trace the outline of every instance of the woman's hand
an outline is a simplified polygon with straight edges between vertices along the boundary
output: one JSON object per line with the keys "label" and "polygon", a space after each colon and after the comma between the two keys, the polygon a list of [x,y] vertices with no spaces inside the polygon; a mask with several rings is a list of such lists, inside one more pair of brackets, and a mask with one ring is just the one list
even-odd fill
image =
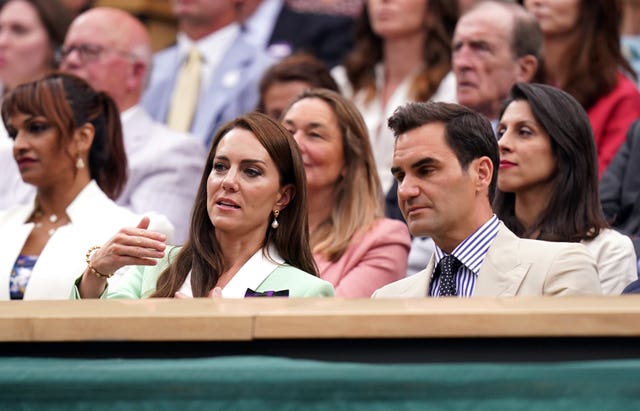
{"label": "woman's hand", "polygon": [[144,217],[135,228],[130,227],[121,229],[109,241],[94,252],[90,258],[90,266],[102,276],[94,274],[89,267],[85,271],[79,286],[81,298],[98,298],[106,288],[107,278],[114,274],[119,269],[128,265],[155,265],[158,258],[163,258],[166,245],[166,235],[148,230],[150,221],[148,217]]}
{"label": "woman's hand", "polygon": [[94,269],[104,275],[111,275],[124,266],[133,265],[143,265],[150,266],[156,264],[158,258],[164,257],[164,250],[166,247],[166,235],[156,232],[147,230],[150,222],[149,217],[144,217],[135,228],[128,227],[123,228],[106,243],[92,255],[91,264]]}

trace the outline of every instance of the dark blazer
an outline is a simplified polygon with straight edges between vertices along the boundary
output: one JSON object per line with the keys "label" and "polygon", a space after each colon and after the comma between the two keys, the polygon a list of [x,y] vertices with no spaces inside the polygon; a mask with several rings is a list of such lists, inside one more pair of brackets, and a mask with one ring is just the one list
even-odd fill
{"label": "dark blazer", "polygon": [[285,44],[289,46],[292,52],[305,51],[314,55],[321,60],[330,68],[339,64],[344,56],[352,48],[354,33],[353,34],[354,20],[348,17],[311,13],[298,12],[285,5],[280,11],[268,44],[270,46],[277,44]]}
{"label": "dark blazer", "polygon": [[[640,119],[632,124],[627,134],[627,138],[606,170],[601,179],[599,187],[601,204],[606,218],[615,229],[633,237],[640,235]],[[633,240],[637,255],[640,255],[640,242],[637,238]]]}

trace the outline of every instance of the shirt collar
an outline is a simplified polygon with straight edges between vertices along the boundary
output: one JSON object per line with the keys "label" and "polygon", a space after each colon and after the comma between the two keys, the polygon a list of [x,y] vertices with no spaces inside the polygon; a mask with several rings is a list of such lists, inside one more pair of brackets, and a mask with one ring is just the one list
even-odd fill
{"label": "shirt collar", "polygon": [[224,54],[231,46],[236,37],[240,34],[240,26],[236,23],[232,23],[200,39],[195,41],[191,39],[184,33],[178,33],[177,38],[177,42],[178,52],[181,59],[185,58],[193,46],[197,47],[205,63],[215,62],[221,59]]}
{"label": "shirt collar", "polygon": [[[494,213],[491,218],[464,240],[453,250],[451,254],[461,261],[464,266],[475,274],[478,275],[481,266],[493,240],[497,235],[500,221]],[[435,249],[435,267],[446,254],[436,244]]]}

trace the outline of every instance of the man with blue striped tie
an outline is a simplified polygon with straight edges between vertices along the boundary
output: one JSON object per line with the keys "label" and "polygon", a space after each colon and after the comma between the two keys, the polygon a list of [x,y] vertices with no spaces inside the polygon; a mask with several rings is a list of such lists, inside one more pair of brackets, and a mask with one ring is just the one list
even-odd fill
{"label": "man with blue striped tie", "polygon": [[413,236],[431,236],[437,246],[425,269],[418,273],[377,290],[372,297],[396,297],[455,296],[462,297],[479,296],[490,297],[524,295],[549,295],[602,294],[595,262],[584,246],[577,243],[556,243],[518,238],[493,213],[491,203],[495,191],[499,158],[498,146],[490,122],[481,115],[458,104],[429,102],[425,103],[409,103],[398,108],[388,122],[396,138],[392,167],[392,172],[398,182],[398,203]]}

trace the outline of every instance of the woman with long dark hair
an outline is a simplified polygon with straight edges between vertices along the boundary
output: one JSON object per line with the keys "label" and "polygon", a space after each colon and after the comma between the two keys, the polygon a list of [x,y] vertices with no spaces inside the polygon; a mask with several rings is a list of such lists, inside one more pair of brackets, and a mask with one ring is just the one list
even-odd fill
{"label": "woman with long dark hair", "polygon": [[[137,227],[123,229],[109,241],[87,256],[87,267],[74,290],[76,298],[216,297],[241,298],[259,293],[296,297],[332,296],[332,285],[315,277],[316,269],[309,246],[307,222],[307,202],[304,169],[299,151],[291,135],[276,122],[264,114],[249,113],[222,126],[215,134],[195,201],[188,240],[183,247],[166,247],[165,237],[148,229],[145,218]],[[121,267],[132,265],[117,287],[106,289],[107,279]]]}
{"label": "woman with long dark hair", "polygon": [[599,199],[596,154],[592,132],[587,115],[578,102],[568,94],[554,87],[538,84],[518,83],[513,87],[497,127],[500,151],[500,169],[498,175],[498,189],[494,202],[494,209],[499,218],[518,236],[548,241],[581,242],[588,248],[597,263],[603,294],[619,294],[625,286],[636,278],[636,258],[631,239],[611,229],[604,218]]}

